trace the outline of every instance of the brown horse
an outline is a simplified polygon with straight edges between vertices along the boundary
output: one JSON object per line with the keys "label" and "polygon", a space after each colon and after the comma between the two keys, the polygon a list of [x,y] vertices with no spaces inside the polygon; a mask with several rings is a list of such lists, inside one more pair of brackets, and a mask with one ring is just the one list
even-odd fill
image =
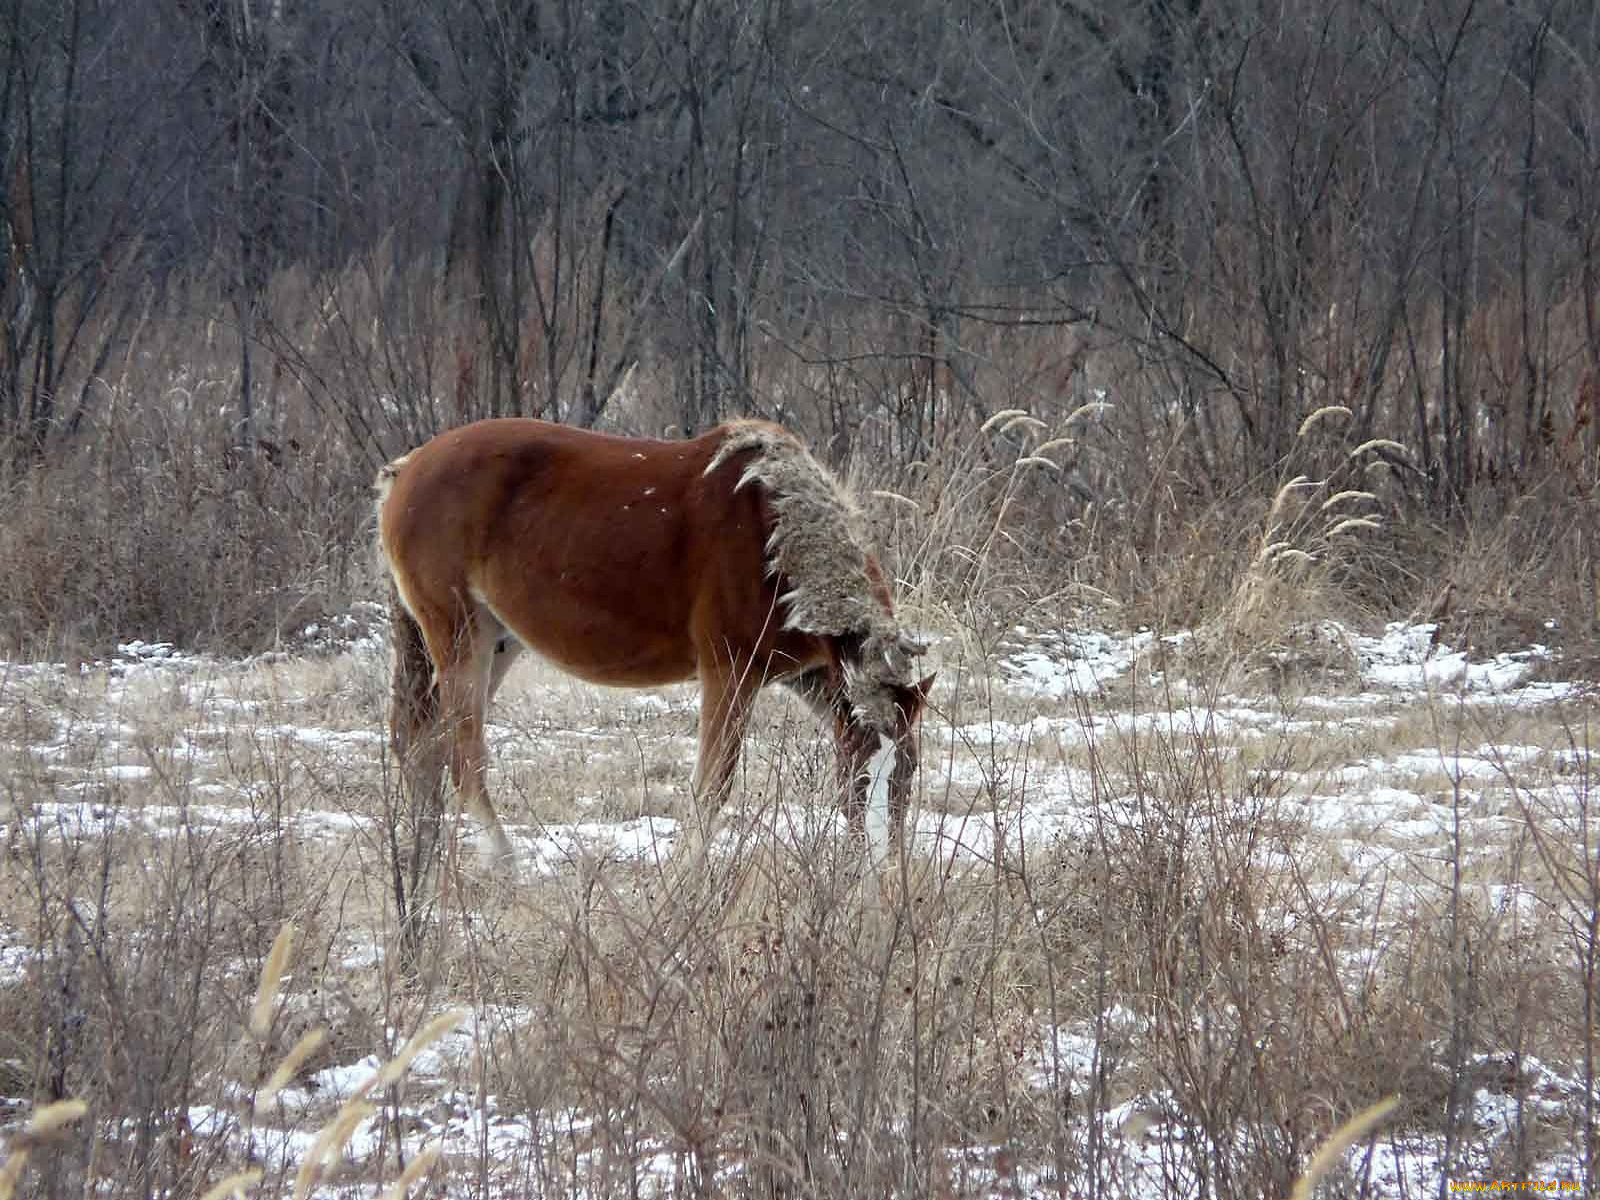
{"label": "brown horse", "polygon": [[898,838],[917,761],[915,729],[933,680],[913,671],[924,646],[896,622],[884,573],[865,546],[860,512],[836,479],[787,430],[773,424],[740,420],[684,443],[613,436],[527,419],[498,419],[453,429],[384,467],[378,478],[380,544],[394,582],[395,673],[391,739],[429,833],[414,846],[413,877],[436,837],[446,763],[464,807],[480,818],[501,857],[511,853],[486,789],[485,709],[513,660],[526,647],[573,675],[599,684],[646,687],[698,678],[701,697],[696,793],[706,819],[727,796],[755,694],[767,682],[784,682],[833,728],[851,829],[864,837],[869,809]]}

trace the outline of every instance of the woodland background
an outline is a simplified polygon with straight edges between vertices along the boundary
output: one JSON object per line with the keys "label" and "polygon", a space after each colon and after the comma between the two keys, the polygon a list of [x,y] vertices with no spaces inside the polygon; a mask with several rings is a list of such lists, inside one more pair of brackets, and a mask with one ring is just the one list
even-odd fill
{"label": "woodland background", "polygon": [[[377,465],[447,425],[513,412],[643,433],[690,433],[735,413],[791,422],[830,460],[937,513],[959,473],[990,465],[978,428],[999,409],[1023,408],[1061,441],[1019,483],[1002,467],[1007,553],[1036,580],[1093,586],[1141,620],[1191,622],[1206,614],[1259,549],[1260,520],[1288,478],[1380,475],[1381,532],[1317,561],[1346,604],[1369,614],[1462,614],[1482,636],[1531,621],[1520,598],[1535,593],[1565,640],[1593,635],[1600,200],[1600,12],[1586,0],[1067,0],[982,3],[845,0],[348,0],[6,0],[0,15],[0,308],[0,643],[86,651],[132,635],[250,650],[372,591],[369,482]],[[1331,404],[1317,443],[1296,436],[1305,417]]]}

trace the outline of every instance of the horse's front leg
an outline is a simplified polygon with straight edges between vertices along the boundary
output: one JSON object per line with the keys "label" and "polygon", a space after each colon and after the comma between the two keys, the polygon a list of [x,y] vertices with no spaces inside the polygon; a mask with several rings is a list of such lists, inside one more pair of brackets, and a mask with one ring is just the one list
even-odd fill
{"label": "horse's front leg", "polygon": [[699,752],[694,787],[697,815],[702,829],[708,832],[715,815],[730,794],[744,735],[759,682],[749,664],[715,663],[703,663],[700,673],[701,701],[699,725]]}
{"label": "horse's front leg", "polygon": [[858,726],[852,723],[848,704],[842,693],[836,673],[823,665],[783,679],[783,684],[807,706],[833,735],[836,754],[837,787],[851,837],[864,845],[867,837],[868,773],[871,751]]}
{"label": "horse's front leg", "polygon": [[858,740],[845,731],[835,734],[836,768],[843,809],[849,834],[853,842],[866,843],[867,790],[865,772],[867,757],[863,752]]}

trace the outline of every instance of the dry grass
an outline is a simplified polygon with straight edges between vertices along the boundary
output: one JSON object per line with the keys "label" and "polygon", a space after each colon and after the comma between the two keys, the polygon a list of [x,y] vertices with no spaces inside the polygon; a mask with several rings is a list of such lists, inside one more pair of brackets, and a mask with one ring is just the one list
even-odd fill
{"label": "dry grass", "polygon": [[[1582,705],[1540,709],[1350,697],[1344,706],[1127,680],[1052,700],[1007,684],[1007,641],[978,626],[953,641],[927,744],[917,850],[882,878],[861,873],[829,801],[831,766],[807,717],[777,697],[763,703],[735,807],[708,855],[651,842],[639,817],[683,813],[695,716],[684,692],[653,698],[591,690],[535,666],[512,677],[491,734],[500,806],[534,872],[515,887],[483,873],[468,849],[452,861],[420,978],[396,975],[386,819],[396,800],[380,737],[382,654],[64,672],[14,668],[4,677],[6,826],[0,1092],[88,1099],[94,1120],[38,1157],[22,1188],[201,1194],[240,1170],[262,1170],[261,1195],[287,1192],[325,1129],[354,1101],[376,1104],[352,1153],[323,1155],[326,1184],[379,1190],[401,1179],[425,1144],[442,1139],[436,1184],[448,1194],[994,1195],[1287,1194],[1315,1149],[1351,1113],[1393,1091],[1402,1105],[1387,1131],[1330,1168],[1348,1194],[1393,1194],[1383,1164],[1451,1161],[1458,1172],[1566,1163],[1585,1135],[1585,971],[1594,969],[1594,854]],[[354,1097],[362,1057],[393,1058],[414,1030],[461,1004],[474,1014],[390,1089]],[[272,1105],[250,1101],[312,1030],[325,1033]],[[275,988],[260,985],[284,921],[299,930]],[[271,1014],[267,1037],[241,1037],[252,1012]]]}
{"label": "dry grass", "polygon": [[[734,807],[707,852],[672,834],[685,810],[696,714],[689,693],[601,693],[534,666],[513,676],[489,731],[496,797],[528,869],[516,885],[482,871],[464,836],[446,864],[420,970],[400,973],[390,861],[409,831],[382,735],[386,665],[381,651],[0,670],[0,1095],[28,1104],[81,1095],[93,1117],[35,1156],[23,1194],[206,1195],[261,1171],[260,1195],[311,1185],[371,1194],[432,1179],[444,1195],[1286,1195],[1347,1116],[1394,1092],[1400,1108],[1377,1139],[1313,1166],[1345,1196],[1432,1192],[1444,1174],[1596,1173],[1595,992],[1600,966],[1587,700],[1511,707],[1473,696],[1365,693],[1349,635],[1324,619],[1388,611],[1378,583],[1406,534],[1370,527],[1388,494],[1364,460],[1394,447],[1344,445],[1336,409],[1307,422],[1293,477],[1263,495],[1191,506],[1146,495],[1139,541],[1116,530],[1128,512],[1074,507],[1062,486],[1117,431],[1099,405],[1075,406],[1049,419],[1011,410],[879,488],[870,508],[912,621],[945,634],[912,854],[881,877],[864,871],[841,835],[824,741],[798,707],[774,697],[759,708]],[[129,574],[162,543],[181,464],[134,440],[101,463],[54,464],[74,493],[26,496],[14,548],[34,556],[6,587],[57,582],[95,631],[137,626]],[[267,599],[213,610],[220,641],[308,622],[369,570],[343,508],[310,504],[297,467],[233,491],[184,493],[214,530],[198,548]],[[1567,561],[1529,553],[1506,525],[1480,539],[1475,596],[1506,598]],[[1092,660],[1095,630],[1146,623],[1112,671],[1065,686],[1025,684],[1025,653]],[[148,610],[205,619],[217,576],[191,560],[162,566]],[[361,1088],[416,1030],[463,1005],[472,1019],[421,1054],[407,1077]],[[62,519],[99,531],[106,560],[25,532]],[[298,520],[307,554],[266,563],[249,555]],[[298,930],[287,967],[271,948],[288,921]]]}

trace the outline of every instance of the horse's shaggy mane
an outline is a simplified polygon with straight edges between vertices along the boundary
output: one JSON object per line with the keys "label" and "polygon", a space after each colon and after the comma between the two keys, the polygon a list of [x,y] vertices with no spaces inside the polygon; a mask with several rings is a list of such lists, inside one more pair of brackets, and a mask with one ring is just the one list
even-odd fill
{"label": "horse's shaggy mane", "polygon": [[905,649],[902,626],[874,595],[863,514],[841,483],[789,431],[768,422],[745,420],[728,423],[725,436],[704,473],[709,476],[733,456],[751,452],[734,490],[753,483],[765,490],[774,518],[767,545],[768,571],[788,584],[780,595],[785,627],[813,634],[860,639],[859,661],[846,664],[846,691],[857,715],[884,729],[894,724],[894,700],[890,687],[908,687],[913,679],[912,654]]}
{"label": "horse's shaggy mane", "polygon": [[893,621],[874,597],[868,569],[864,519],[857,505],[837,479],[789,432],[770,423],[746,420],[728,423],[726,434],[705,472],[709,475],[734,456],[751,451],[735,490],[756,483],[766,492],[775,521],[767,544],[768,572],[782,576],[789,589],[781,595],[785,627],[815,634],[871,633],[879,624]]}

